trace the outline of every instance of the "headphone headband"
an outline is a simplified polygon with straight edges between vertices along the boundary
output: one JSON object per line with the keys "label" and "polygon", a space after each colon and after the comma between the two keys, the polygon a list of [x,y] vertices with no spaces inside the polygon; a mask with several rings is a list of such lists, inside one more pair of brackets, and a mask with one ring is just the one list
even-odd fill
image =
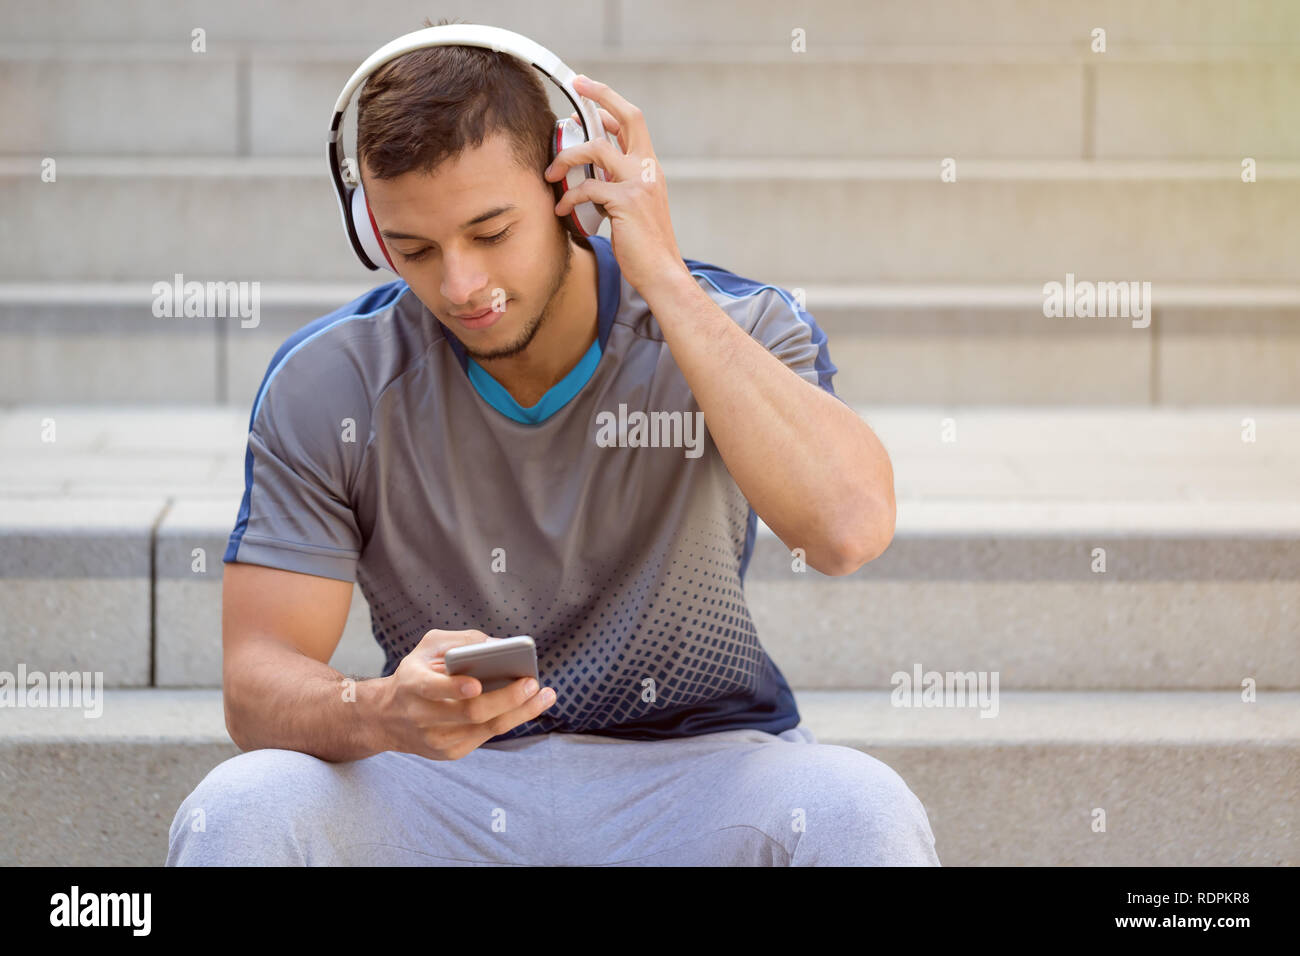
{"label": "headphone headband", "polygon": [[[338,97],[332,114],[327,140],[327,152],[332,182],[345,228],[359,257],[371,269],[378,269],[377,258],[359,233],[351,210],[353,194],[360,184],[360,170],[356,174],[357,183],[346,183],[344,176],[343,118],[355,92],[372,73],[391,60],[419,49],[450,45],[479,47],[507,53],[538,70],[560,88],[578,115],[585,142],[604,136],[617,145],[617,139],[605,131],[596,103],[578,93],[572,86],[576,73],[551,52],[527,37],[509,30],[480,24],[452,24],[425,28],[395,38],[371,54],[352,75]],[[586,178],[607,179],[602,168],[586,163],[582,168]],[[386,261],[388,253],[376,236],[372,238]],[[368,240],[372,232],[363,229]]]}

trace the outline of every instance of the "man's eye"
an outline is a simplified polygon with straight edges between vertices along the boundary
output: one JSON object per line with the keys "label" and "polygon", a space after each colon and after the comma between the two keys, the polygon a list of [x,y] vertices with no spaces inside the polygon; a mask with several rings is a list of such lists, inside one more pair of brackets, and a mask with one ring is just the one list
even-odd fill
{"label": "man's eye", "polygon": [[[503,241],[510,235],[511,229],[508,227],[501,232],[491,236],[478,237],[478,241],[488,245],[494,245]],[[405,261],[418,261],[426,257],[430,249],[427,247],[418,253],[412,254],[399,253]]]}
{"label": "man's eye", "polygon": [[492,236],[483,237],[479,237],[479,240],[487,244],[495,244],[500,242],[507,238],[510,233],[510,228],[508,227],[501,232]]}

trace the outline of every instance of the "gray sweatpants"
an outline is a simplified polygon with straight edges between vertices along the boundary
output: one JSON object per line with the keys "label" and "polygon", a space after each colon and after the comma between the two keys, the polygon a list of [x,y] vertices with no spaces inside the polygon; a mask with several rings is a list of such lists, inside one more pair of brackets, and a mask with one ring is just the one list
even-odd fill
{"label": "gray sweatpants", "polygon": [[171,825],[167,865],[646,865],[650,866],[793,865],[939,865],[926,810],[897,773],[878,759],[844,746],[822,744],[803,726],[775,735],[755,730],[736,730],[658,741],[639,741],[585,734],[550,733],[487,744],[456,761],[437,761],[394,751],[351,762],[331,763],[297,751],[264,749],[242,753],[216,766],[180,806]]}

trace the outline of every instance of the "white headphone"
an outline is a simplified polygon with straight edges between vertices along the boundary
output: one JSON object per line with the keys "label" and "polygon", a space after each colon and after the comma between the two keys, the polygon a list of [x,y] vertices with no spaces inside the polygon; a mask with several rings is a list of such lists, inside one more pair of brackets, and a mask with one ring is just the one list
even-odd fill
{"label": "white headphone", "polygon": [[[532,66],[554,82],[574,106],[581,122],[566,118],[557,121],[549,155],[552,161],[559,151],[604,136],[618,146],[617,137],[605,131],[596,103],[578,94],[571,84],[576,74],[548,50],[524,36],[504,29],[476,24],[454,24],[426,28],[395,38],[368,57],[347,82],[336,102],[327,140],[327,152],[332,181],[347,235],[360,261],[372,271],[382,268],[397,272],[381,239],[355,167],[344,159],[342,136],[343,116],[355,91],[367,77],[385,63],[404,54],[427,47],[454,45],[481,47],[507,53]],[[606,212],[603,206],[592,202],[577,203],[569,216],[573,228],[582,236],[595,235]],[[571,167],[563,179],[552,184],[557,203],[565,191],[576,187],[590,177],[608,182],[604,169],[592,163]]]}

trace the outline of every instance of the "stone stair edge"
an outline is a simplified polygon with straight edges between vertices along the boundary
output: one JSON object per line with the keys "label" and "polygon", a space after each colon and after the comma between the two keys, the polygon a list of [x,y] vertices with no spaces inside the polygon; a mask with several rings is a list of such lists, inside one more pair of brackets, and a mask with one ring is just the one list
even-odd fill
{"label": "stone stair edge", "polygon": [[[1243,703],[1240,691],[1000,691],[996,716],[987,720],[973,707],[915,708],[890,705],[891,690],[804,690],[793,688],[803,721],[822,736],[861,737],[886,746],[1071,744],[1164,745],[1228,743],[1246,740],[1277,747],[1300,746],[1300,691],[1263,691],[1255,703]],[[227,741],[221,688],[102,688],[102,715],[98,718],[81,717],[74,709],[8,708],[0,725],[0,745],[92,742],[206,743]]]}
{"label": "stone stair edge", "polygon": [[[1191,180],[1240,184],[1241,156],[1187,159],[958,158],[958,183],[943,183],[939,176],[939,155],[910,157],[719,157],[659,156],[665,171],[678,180],[752,179],[799,180],[924,181],[944,188],[971,181],[1059,181],[1063,182],[1160,181]],[[322,157],[312,155],[262,156],[125,155],[68,153],[58,155],[60,181],[79,177],[168,178],[303,178],[329,180]],[[1257,164],[1258,185],[1300,179],[1300,158],[1261,158]],[[0,177],[38,179],[44,154],[0,154]]]}
{"label": "stone stair edge", "polygon": [[[1176,540],[1186,538],[1246,538],[1253,541],[1293,540],[1300,535],[1300,501],[1281,500],[1169,501],[1029,501],[988,496],[953,499],[898,499],[896,540],[1000,538],[1042,539],[1097,535],[1140,535]],[[203,494],[162,496],[26,494],[5,496],[0,502],[0,535],[68,539],[68,547],[75,547],[79,535],[135,535],[151,529],[161,536],[198,534],[228,536],[239,508],[240,488],[232,488],[230,495]],[[766,548],[778,539],[760,518],[757,536]]]}
{"label": "stone stair edge", "polygon": [[[1084,38],[1051,42],[1019,43],[892,43],[815,44],[797,55],[798,62],[821,64],[901,65],[947,66],[952,65],[1100,66],[1116,62],[1126,64],[1192,64],[1293,62],[1300,60],[1300,44],[1285,42],[1230,42],[1207,44],[1167,42],[1123,42],[1109,45],[1102,63]],[[581,55],[560,56],[579,70],[602,64],[653,66],[686,63],[697,65],[756,63],[770,65],[795,62],[796,56],[784,43],[769,46],[705,43],[664,45],[656,44],[584,47]],[[133,62],[194,60],[188,44],[159,40],[109,41],[110,45],[85,41],[40,41],[0,43],[0,63],[56,60]],[[224,62],[247,60],[282,63],[360,62],[374,49],[369,43],[357,41],[314,42],[310,41],[277,42],[219,37],[220,45],[204,53],[205,60]]]}
{"label": "stone stair edge", "polygon": [[[1042,286],[1027,282],[985,283],[944,282],[926,283],[815,283],[801,286],[798,282],[774,280],[770,284],[784,289],[803,288],[810,309],[814,303],[821,308],[914,308],[953,307],[991,309],[1042,306]],[[131,305],[152,301],[152,285],[160,279],[144,277],[137,280],[66,282],[51,280],[36,282],[0,281],[0,307],[68,305],[92,309],[107,305]],[[1300,282],[1293,285],[1260,282],[1190,283],[1184,280],[1163,281],[1152,276],[1152,305],[1185,308],[1300,308]],[[324,307],[332,310],[384,283],[377,280],[352,284],[307,280],[297,282],[273,280],[259,282],[261,304],[288,307]]]}

